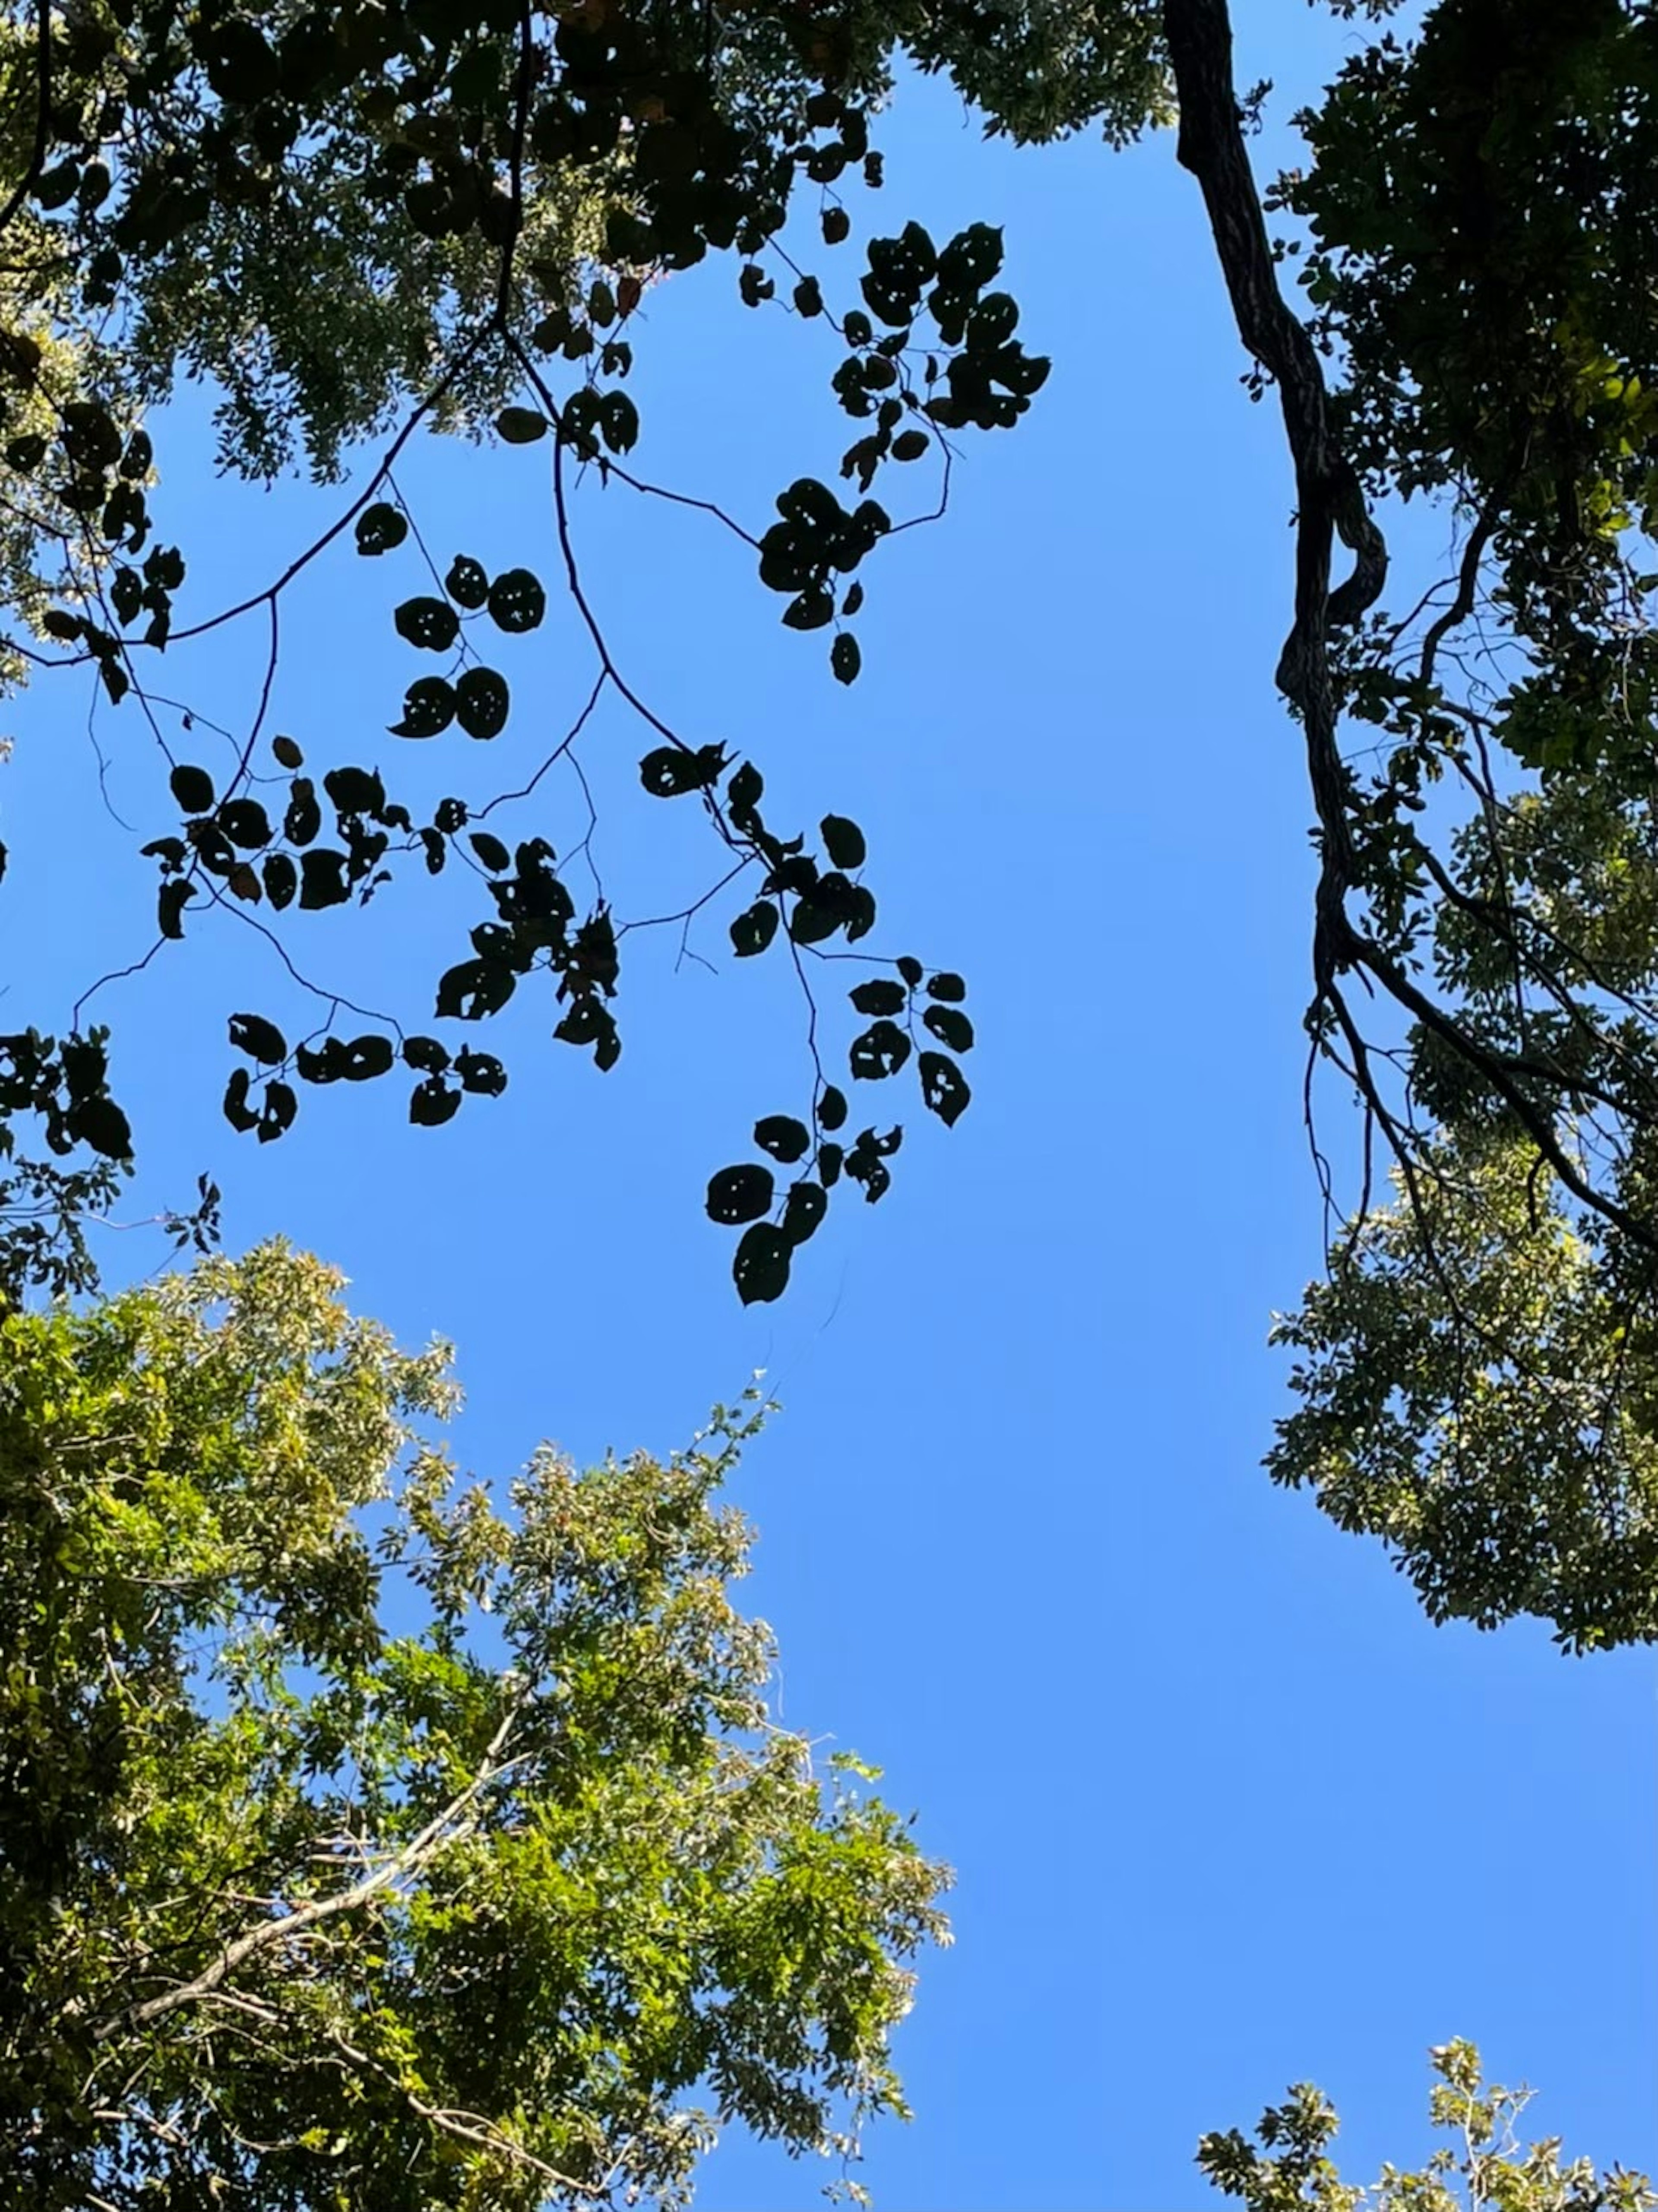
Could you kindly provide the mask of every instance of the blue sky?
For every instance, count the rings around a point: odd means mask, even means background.
[[[786,1406],[738,1480],[762,1536],[747,1600],[781,1638],[785,1719],[884,1763],[888,1791],[958,1871],[956,1948],[928,1961],[901,2054],[918,2118],[872,2136],[864,2176],[885,2212],[1192,2212],[1212,2198],[1190,2163],[1201,2130],[1249,2122],[1291,2079],[1316,2079],[1341,2107],[1350,2179],[1425,2150],[1426,2046],[1456,2033],[1480,2042],[1497,2077],[1538,2083],[1537,2128],[1605,2162],[1657,2166],[1653,1658],[1562,1659],[1540,1630],[1432,1630],[1387,1563],[1258,1473],[1284,1384],[1265,1330],[1317,1267],[1320,1212],[1299,1122],[1310,878],[1299,747],[1270,684],[1290,596],[1289,487],[1274,416],[1250,404],[1195,192],[1164,140],[1131,155],[987,147],[938,86],[908,87],[885,132],[887,190],[854,210],[858,232],[1000,222],[1029,346],[1054,356],[1054,375],[1017,431],[972,444],[945,523],[884,547],[870,569],[863,680],[845,692],[755,580],[745,550],[697,519],[611,491],[581,501],[584,572],[629,679],[686,735],[753,755],[783,817],[847,812],[865,828],[885,945],[963,970],[978,1030],[973,1109],[951,1133],[915,1115],[886,1201],[834,1209],[781,1306],[742,1312],[726,1279],[731,1237],[701,1217],[703,1181],[803,1088],[797,1014],[778,963],[732,966],[718,910],[676,969],[677,932],[641,945],[618,1007],[627,1049],[610,1077],[546,1041],[540,1017],[502,1020],[513,1086],[434,1133],[405,1127],[400,1087],[312,1095],[282,1145],[235,1140],[217,1115],[231,1007],[295,1019],[299,1000],[256,940],[206,929],[102,999],[156,1201],[216,1174],[233,1246],[280,1231],[345,1267],[357,1303],[409,1337],[452,1336],[470,1399],[459,1444],[477,1471],[505,1475],[544,1434],[579,1453],[676,1444],[760,1367]],[[834,343],[823,329],[741,309],[726,264],[654,292],[639,341],[640,470],[760,521],[796,474],[832,474],[846,432],[827,389]],[[340,550],[295,588],[271,719],[324,759],[372,762],[415,793],[507,787],[574,715],[592,671],[566,610],[509,653],[517,711],[488,761],[459,738],[417,750],[381,734],[415,666],[388,619],[418,571]],[[146,944],[153,886],[106,817],[71,866],[58,830],[96,787],[79,678],[21,702],[0,795],[12,858],[0,968],[7,1016],[61,1025],[83,984]],[[333,496],[216,485],[189,411],[163,452],[162,535],[185,544],[197,610],[260,581],[333,510]],[[399,474],[434,553],[554,568],[541,458],[424,446]],[[638,730],[607,711],[586,749],[607,887],[623,912],[662,882],[698,888],[708,856],[691,817],[637,792]],[[474,912],[413,889],[355,922],[296,916],[301,964],[377,1001],[416,1006]],[[702,2178],[707,2212],[805,2212],[826,2175],[731,2138]],[[252,635],[167,662],[167,688],[236,729],[252,712],[258,647]],[[148,736],[131,708],[97,716],[113,804],[149,836],[170,827]],[[1281,119],[1341,46],[1323,16],[1279,9],[1284,50],[1242,40],[1239,81],[1274,76]],[[548,835],[573,844],[586,810],[572,781],[549,782]],[[154,1259],[143,1238],[110,1237],[111,1278]],[[830,291],[856,274],[846,252],[815,255]]]

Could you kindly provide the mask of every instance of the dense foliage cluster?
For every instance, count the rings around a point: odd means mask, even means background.
[[[459,1482],[431,1434],[455,1396],[441,1347],[411,1357],[343,1309],[331,1271],[275,1246],[73,1313],[13,1315],[0,1322],[0,2201],[38,2209],[213,2207],[251,2186],[265,2206],[531,2208],[550,2201],[682,2201],[695,2160],[726,2120],[846,2163],[867,2117],[902,2107],[887,2039],[909,2003],[910,1955],[945,1932],[937,1900],[945,1879],[843,1753],[825,1787],[803,1741],[769,1720],[770,1636],[731,1606],[750,1532],[716,1494],[760,1413],[745,1405],[679,1459],[615,1462],[583,1474],[544,1449],[501,1498]]]

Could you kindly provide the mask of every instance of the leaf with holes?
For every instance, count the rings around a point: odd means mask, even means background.
[[[709,1180],[705,1206],[711,1219],[726,1225],[734,1225],[756,1220],[769,1210],[774,1196],[774,1180],[770,1170],[751,1163],[723,1169]]]
[[[403,1039],[402,1057],[406,1065],[418,1071],[434,1074],[440,1074],[449,1066],[450,1055],[446,1048],[436,1039],[422,1036],[411,1036]]]
[[[476,559],[464,555],[456,556],[444,580],[445,590],[457,605],[469,611],[481,609],[487,600],[489,587],[488,574]]]
[[[518,980],[513,969],[504,960],[480,957],[458,963],[440,978],[434,1010],[439,1016],[477,1020],[500,1011],[512,999]]]
[[[497,672],[484,665],[470,668],[459,679],[455,688],[456,712],[461,728],[474,739],[493,739],[505,727],[509,714],[509,692],[507,682]]]
[[[395,1054],[392,1041],[385,1036],[364,1034],[342,1045],[343,1061],[341,1073],[346,1080],[359,1081],[372,1079],[389,1073],[394,1063]]]
[[[231,1047],[245,1052],[263,1065],[277,1065],[286,1059],[288,1049],[282,1032],[268,1020],[252,1013],[238,1013],[229,1018],[228,1036]]]
[[[262,1144],[276,1140],[291,1127],[297,1113],[297,1097],[286,1082],[274,1079],[265,1084],[264,1108],[258,1118],[258,1140]]]
[[[910,1055],[911,1045],[909,1037],[890,1020],[877,1020],[851,1044],[849,1054],[851,1071],[855,1078],[865,1080],[883,1079],[897,1073]]]
[[[772,1302],[780,1297],[787,1286],[793,1244],[782,1229],[762,1220],[748,1229],[739,1242],[733,1260],[733,1279],[743,1304]]]
[[[429,738],[441,732],[453,720],[457,708],[456,688],[446,679],[437,676],[419,678],[406,690],[403,720],[389,726],[390,733],[410,738]]]
[[[465,1091],[477,1095],[497,1097],[503,1093],[507,1085],[507,1073],[501,1061],[495,1055],[464,1048],[455,1057],[454,1066]]]
[[[271,829],[264,807],[255,799],[243,798],[225,801],[217,815],[219,827],[233,844],[246,850],[257,850],[271,842]]]
[[[276,853],[265,857],[262,871],[265,894],[274,909],[281,911],[292,902],[298,887],[298,874],[293,860],[286,854]]]
[[[398,634],[412,645],[422,650],[442,652],[452,647],[459,634],[459,622],[454,608],[445,600],[427,594],[412,598],[400,604],[394,611],[394,623]]]
[[[650,751],[640,763],[640,778],[643,787],[653,796],[677,798],[716,782],[727,763],[723,744],[712,744],[694,750],[685,746],[664,745]]]
[[[949,1126],[952,1126],[970,1103],[971,1091],[956,1063],[942,1054],[923,1050],[917,1063],[925,1103]]]
[[[760,1149],[783,1164],[793,1164],[804,1157],[810,1146],[810,1135],[805,1125],[793,1117],[780,1115],[764,1117],[755,1124],[754,1140]]]
[[[222,1109],[226,1118],[239,1133],[246,1133],[258,1127],[258,1116],[246,1105],[250,1083],[250,1073],[246,1067],[239,1067],[233,1072],[228,1084],[222,1103]]]
[[[520,567],[507,570],[495,579],[489,586],[487,602],[489,615],[500,629],[510,634],[521,634],[537,628],[544,617],[546,601],[544,586],[529,569]]]
[[[803,1180],[792,1186],[787,1194],[780,1231],[792,1245],[798,1246],[811,1238],[827,1212],[828,1200],[824,1186]]]
[[[779,913],[775,903],[762,900],[735,918],[730,926],[730,933],[735,954],[740,957],[750,957],[763,951],[775,935],[779,926]]]
[[[971,1049],[975,1041],[975,1032],[969,1018],[954,1006],[935,1004],[926,1007],[922,1019],[928,1030],[953,1052],[963,1053]]]
[[[398,507],[386,502],[376,502],[364,510],[355,524],[355,547],[360,554],[375,557],[399,545],[408,536],[409,524],[406,517]]]
[[[409,1120],[415,1126],[432,1127],[440,1127],[450,1121],[459,1110],[461,1102],[461,1093],[443,1082],[439,1075],[432,1075],[416,1086],[410,1094]]]
[[[325,848],[305,852],[301,860],[301,881],[299,904],[303,910],[318,910],[346,902],[349,896],[349,884],[347,878],[345,856],[337,851]]]

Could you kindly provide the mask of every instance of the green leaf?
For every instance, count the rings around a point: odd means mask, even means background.
[[[760,1149],[783,1164],[793,1164],[804,1157],[811,1144],[809,1132],[804,1124],[793,1117],[784,1115],[772,1115],[762,1119],[754,1125],[754,1140]]]
[[[377,556],[401,544],[409,533],[408,518],[398,507],[388,502],[377,502],[366,508],[358,517],[354,528],[357,551],[365,556]]]
[[[462,729],[474,739],[492,739],[505,727],[509,714],[510,696],[507,682],[495,670],[484,666],[473,666],[462,676],[455,686],[456,714]]]
[[[282,1032],[268,1020],[250,1012],[233,1015],[228,1021],[228,1039],[233,1048],[245,1052],[262,1065],[278,1065],[288,1057],[288,1047]]]
[[[774,1196],[774,1180],[770,1170],[751,1163],[720,1170],[708,1182],[705,1206],[710,1218],[728,1226],[755,1220],[769,1210]]]
[[[452,647],[459,635],[459,622],[454,608],[445,600],[427,595],[416,597],[401,603],[395,611],[394,622],[398,634],[412,645],[425,651],[441,652]]]
[[[793,1244],[783,1230],[763,1220],[749,1228],[738,1243],[733,1261],[733,1279],[744,1305],[775,1301],[787,1286]]]
[[[489,614],[499,628],[510,634],[523,634],[537,627],[544,617],[546,602],[544,589],[531,571],[521,567],[507,570],[495,579],[489,587],[487,603]]]

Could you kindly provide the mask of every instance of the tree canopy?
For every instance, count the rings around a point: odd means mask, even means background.
[[[343,1307],[333,1272],[275,1245],[90,1306],[0,1320],[0,2195],[37,2208],[215,2207],[246,2188],[269,2208],[511,2207],[685,2199],[694,2164],[727,2121],[848,2167],[868,2118],[903,2108],[888,2037],[908,2007],[914,1954],[946,1935],[938,1901],[947,1876],[865,1785],[875,1771],[840,1753],[820,1778],[806,1743],[769,1717],[770,1634],[732,1607],[750,1534],[718,1492],[764,1411],[753,1396],[670,1462],[639,1456],[580,1473],[545,1447],[501,1495],[459,1479],[434,1431],[457,1395],[442,1346],[411,1356]]]
[[[1310,2083],[1293,2086],[1284,2104],[1267,2109],[1255,2130],[1260,2148],[1236,2129],[1206,2135],[1200,2142],[1196,2162],[1218,2190],[1242,2200],[1247,2212],[1466,2212],[1490,2205],[1503,2212],[1649,2212],[1658,2200],[1645,2174],[1615,2166],[1600,2173],[1587,2156],[1563,2162],[1559,2137],[1522,2145],[1516,2125],[1533,2093],[1485,2081],[1479,2050],[1459,2038],[1433,2049],[1430,2057],[1438,2081],[1430,2097],[1432,2124],[1453,2137],[1413,2171],[1387,2165],[1370,2189],[1344,2182],[1327,2150],[1339,2127],[1329,2100]]]
[[[1650,286],[1655,21],[1634,1],[1440,0],[1401,33],[1377,6],[1324,99],[1299,119],[1306,162],[1264,183],[1251,170],[1248,131],[1267,88],[1236,86],[1224,0],[1060,7],[1039,0],[773,0],[693,9],[624,0],[242,9],[111,0],[61,14],[44,1],[9,15],[0,46],[9,160],[0,552],[12,673],[89,665],[158,760],[154,957],[235,914],[279,944],[297,980],[291,1006],[228,1007],[225,1115],[258,1143],[281,1138],[310,1087],[401,1078],[416,1124],[486,1110],[510,1071],[470,1037],[512,1000],[538,994],[556,1036],[608,1069],[623,1048],[612,1002],[635,929],[725,926],[732,957],[788,962],[803,994],[803,1095],[757,1115],[750,1156],[710,1176],[705,1208],[737,1234],[732,1273],[744,1301],[776,1297],[837,1189],[884,1194],[905,1124],[853,1104],[902,1077],[947,1125],[969,1106],[967,981],[944,962],[883,948],[864,832],[832,810],[809,832],[768,812],[763,768],[634,688],[581,580],[579,500],[593,482],[689,501],[744,542],[793,629],[825,632],[835,677],[859,676],[858,614],[884,538],[937,514],[966,434],[1015,428],[1043,386],[990,222],[939,240],[906,220],[863,237],[853,271],[835,260],[881,185],[880,118],[908,68],[947,73],[989,130],[1034,143],[1086,128],[1120,143],[1166,125],[1199,191],[1255,397],[1273,394],[1296,484],[1294,597],[1278,681],[1304,738],[1317,852],[1307,1118],[1333,1220],[1329,1276],[1283,1332],[1307,1352],[1272,1471],[1396,1547],[1436,1610],[1486,1621],[1538,1611],[1575,1645],[1650,1638],[1658,1621],[1652,1561],[1654,981],[1658,920],[1650,813],[1655,399]],[[743,304],[822,326],[852,435],[838,484],[799,477],[763,524],[633,471],[641,417],[628,386],[647,288],[712,255],[729,257]],[[678,801],[713,842],[708,890],[670,915],[623,915],[572,884],[538,787],[476,790],[477,763],[513,714],[513,642],[544,620],[550,589],[569,593],[592,647],[592,693],[543,765],[576,757],[602,697],[635,715],[645,799]],[[80,1221],[107,1203],[138,1139],[118,1103],[118,1037],[93,1027],[0,1038],[7,1271],[13,1290],[89,1280]],[[211,381],[224,463],[258,477],[291,465],[349,483],[317,538],[244,605],[213,606],[166,532],[166,481],[146,412],[184,377]],[[268,726],[284,591],[313,562],[401,563],[410,679],[374,744],[345,747]],[[501,439],[548,479],[547,543],[426,550],[395,474],[409,439],[427,426]],[[354,1013],[312,964],[329,918],[463,876],[476,918],[425,999],[372,1020]],[[155,682],[161,659],[238,623],[251,631],[249,718],[211,757]],[[1435,501],[1449,544],[1444,575],[1412,575],[1392,605],[1385,526],[1407,500]],[[1359,1110],[1363,1167],[1339,1191],[1311,1113],[1319,1067]],[[454,791],[424,820],[398,794],[398,750],[415,741],[458,758]],[[1526,1273],[1540,1246],[1572,1272],[1580,1324],[1527,1320]],[[868,962],[838,1037],[818,996],[846,954]],[[176,1233],[210,1237],[217,1193],[205,1184]],[[1396,1204],[1376,1204],[1372,1157],[1397,1175]],[[294,303],[326,294],[327,335]]]

